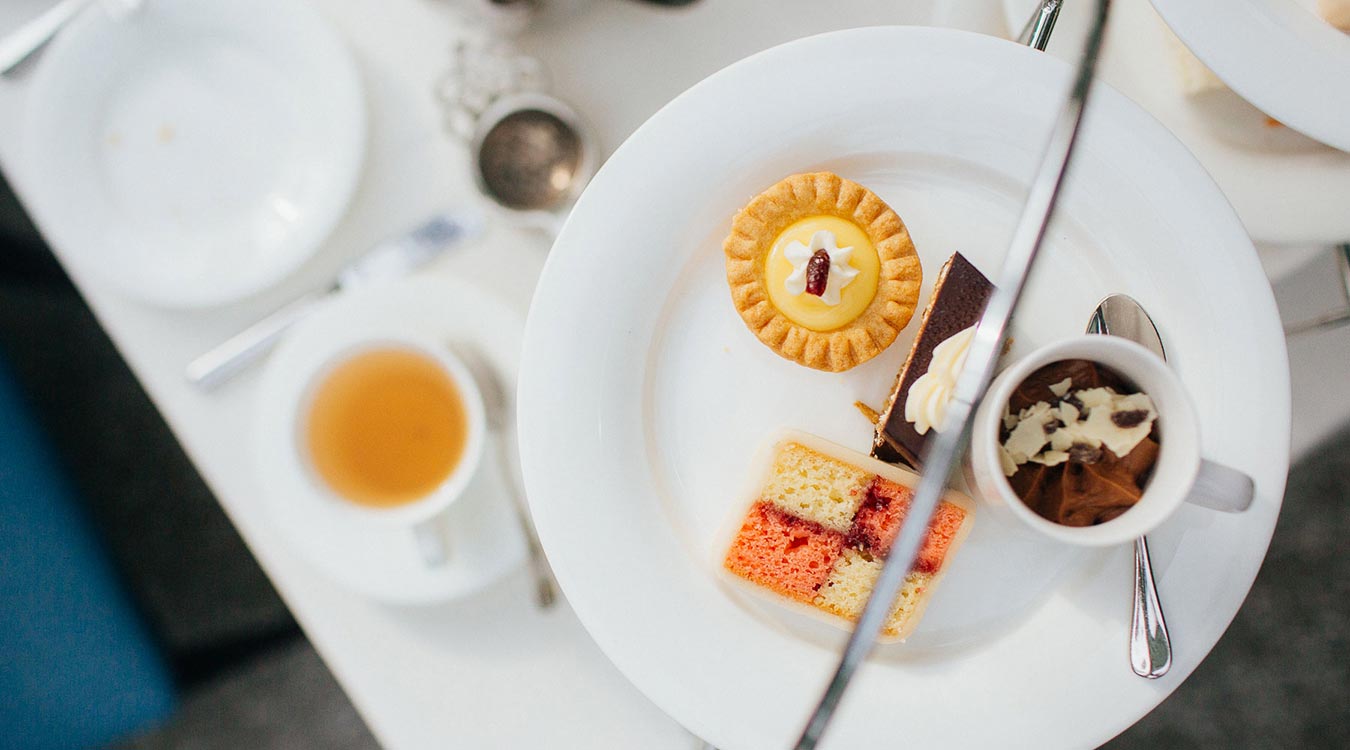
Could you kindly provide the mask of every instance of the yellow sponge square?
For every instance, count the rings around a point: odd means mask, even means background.
[[[761,496],[763,500],[771,502],[786,512],[841,533],[847,532],[873,478],[872,473],[832,458],[796,443],[788,443],[781,448],[774,461],[769,478]]]
[[[881,572],[882,560],[854,548],[848,548],[835,562],[825,584],[820,587],[813,603],[822,609],[854,622],[859,617]],[[906,578],[894,603],[883,632],[887,637],[900,637],[905,631],[906,622],[918,609],[927,584],[932,575],[912,572]]]

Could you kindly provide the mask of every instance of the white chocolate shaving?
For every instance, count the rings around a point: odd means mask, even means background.
[[[1066,395],[1072,386],[1072,378],[1065,378],[1065,379],[1048,387],[1051,392],[1057,397],[1062,398]]]
[[[1122,396],[1110,388],[1100,387],[1073,392],[1072,397],[1082,404],[1082,410],[1064,400],[1054,407],[1048,402],[1037,402],[1016,415],[1006,414],[1004,424],[1009,433],[1000,447],[1000,462],[1006,476],[1013,476],[1019,466],[1028,462],[1054,466],[1069,460],[1071,448],[1076,445],[1108,449],[1118,457],[1126,456],[1151,433],[1157,413],[1149,395],[1139,393]],[[1142,419],[1134,426],[1124,427],[1116,423],[1113,415],[1143,411]],[[1067,380],[1050,387],[1061,399],[1069,391],[1056,392]]]

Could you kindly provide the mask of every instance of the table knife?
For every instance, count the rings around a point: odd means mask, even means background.
[[[186,376],[189,382],[204,390],[213,390],[242,372],[272,349],[286,331],[313,312],[322,300],[336,293],[404,277],[423,267],[450,247],[480,232],[483,220],[478,215],[437,215],[403,235],[383,242],[342,270],[329,286],[306,294],[282,307],[193,360],[186,368]]]

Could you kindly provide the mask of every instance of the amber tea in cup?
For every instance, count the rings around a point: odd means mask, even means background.
[[[464,395],[443,364],[416,349],[390,347],[365,350],[337,364],[316,386],[301,435],[313,470],[327,487],[337,495],[353,503],[373,509],[395,508],[423,499],[443,485],[465,457],[473,428]]]

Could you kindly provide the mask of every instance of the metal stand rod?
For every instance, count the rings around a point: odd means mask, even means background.
[[[980,319],[943,423],[925,452],[924,467],[903,524],[844,649],[835,672],[794,747],[798,750],[815,750],[857,670],[872,650],[901,586],[918,553],[946,485],[968,443],[974,407],[987,390],[1006,337],[1009,322],[1052,217],[1087,102],[1112,0],[1098,0],[1088,35],[1069,96],[1058,115],[1028,193],[1027,199],[1000,272],[995,276],[995,288]]]
[[[1040,6],[1028,21],[1019,35],[1017,41],[1038,50],[1042,51],[1046,49],[1064,0],[1042,0]]]

